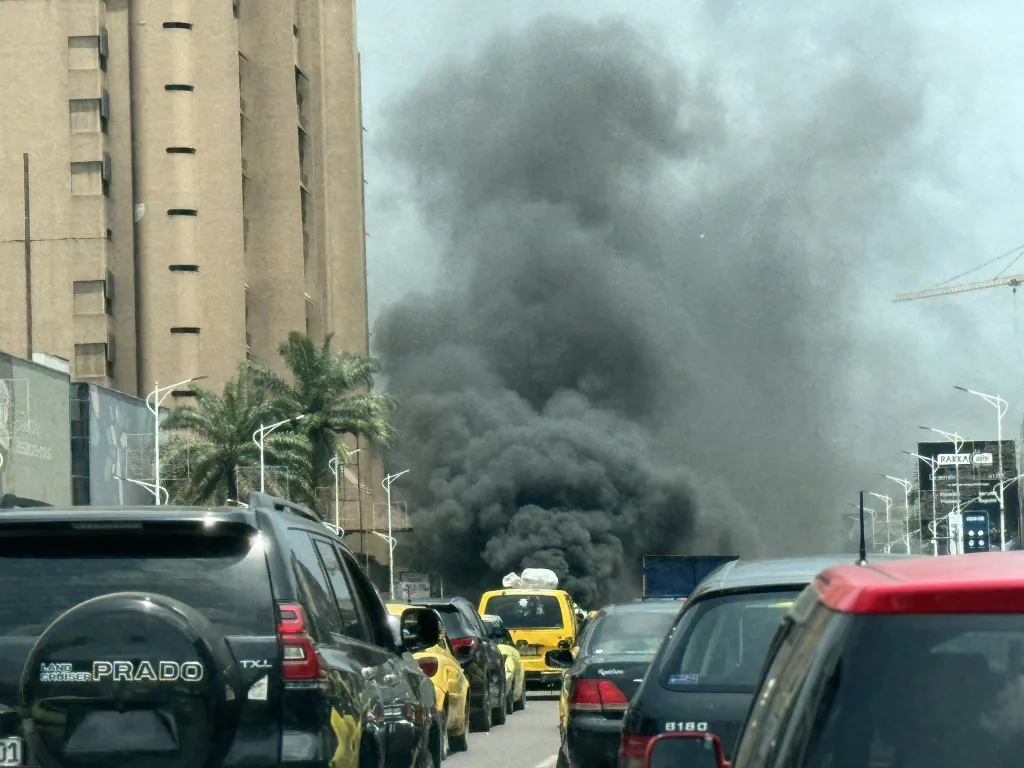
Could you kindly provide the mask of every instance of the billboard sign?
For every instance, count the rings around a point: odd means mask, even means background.
[[[1017,460],[1014,440],[1003,440],[1001,445],[994,441],[969,441],[955,447],[952,442],[935,442],[919,443],[917,453],[927,459],[918,463],[918,475],[921,494],[922,536],[923,551],[928,552],[930,547],[936,547],[939,554],[948,554],[1001,548],[999,491],[1000,475],[1000,457],[1004,481],[1017,475]],[[1020,502],[1017,483],[1009,483],[1003,488],[1007,549],[1020,549]],[[970,547],[970,529],[977,534],[983,522],[988,526],[974,537],[974,549]],[[976,520],[973,530],[967,521],[978,515],[985,515],[985,520]]]

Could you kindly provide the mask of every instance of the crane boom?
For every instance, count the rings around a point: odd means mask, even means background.
[[[1024,284],[1024,274],[1017,274],[984,281],[959,285],[939,287],[920,291],[899,294],[892,299],[895,302],[934,297],[953,294],[962,292],[1002,286],[1011,286],[1015,288]]]

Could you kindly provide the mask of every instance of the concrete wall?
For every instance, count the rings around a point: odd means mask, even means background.
[[[10,494],[62,506],[71,504],[70,461],[70,428],[68,402],[69,378],[67,374],[0,352],[0,494]]]

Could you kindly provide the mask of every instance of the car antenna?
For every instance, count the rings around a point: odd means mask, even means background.
[[[865,522],[865,507],[864,500],[865,492],[860,490],[859,521],[860,534],[859,551],[859,556],[858,565],[867,565],[867,560]]]

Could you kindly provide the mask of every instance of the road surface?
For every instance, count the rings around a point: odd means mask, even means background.
[[[509,716],[505,725],[495,727],[488,733],[471,733],[467,752],[450,755],[444,762],[445,768],[554,768],[559,744],[558,727],[558,704],[556,698],[531,696],[525,710]]]

